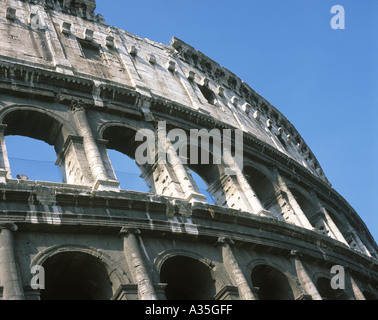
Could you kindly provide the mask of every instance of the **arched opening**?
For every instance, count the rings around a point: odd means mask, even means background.
[[[192,170],[190,168],[189,171],[192,176],[192,177],[198,188],[200,193],[206,196],[208,204],[216,204],[214,196],[208,191],[208,187],[206,183],[202,178],[202,177]]]
[[[69,134],[63,125],[59,121],[45,113],[33,110],[21,108],[10,112],[5,115],[3,119],[3,123],[6,127],[4,134],[13,178],[18,178],[34,180],[57,182],[65,182],[61,170],[55,164],[57,157],[63,146],[65,140]]]
[[[352,227],[348,227],[348,222],[347,217],[343,217],[335,212],[337,211],[327,206],[326,209],[330,217],[350,247],[351,248],[355,250],[359,251],[367,255],[371,255],[365,244],[363,240],[359,237],[358,233],[353,230]],[[351,226],[352,225],[349,221],[349,225]]]
[[[169,258],[162,266],[160,273],[161,282],[167,284],[166,295],[167,300],[213,300],[216,293],[216,288],[214,278],[213,278],[211,269],[203,263],[195,259],[184,256],[174,256],[176,257]]]
[[[7,152],[13,178],[28,180],[39,181],[56,182],[63,183],[63,178],[60,167],[55,164],[56,160],[56,154],[53,148],[43,141],[21,136],[8,136],[4,138],[7,148]]]
[[[346,221],[343,221],[344,218],[337,214],[335,210],[334,210],[329,207],[325,207],[326,211],[342,235],[344,236],[346,235],[348,230],[346,225],[345,222]]]
[[[21,109],[10,112],[6,114],[2,123],[7,125],[5,132],[5,136],[12,135],[16,135],[23,136],[43,141],[52,146],[54,146],[56,152],[59,153],[69,133],[67,132],[62,123],[45,113],[32,110]]]
[[[193,182],[199,190],[198,191],[207,197],[208,203],[223,206],[227,206],[227,199],[224,190],[224,181],[222,181],[223,173],[221,148],[214,150],[213,144],[215,143],[215,140],[220,141],[220,137],[205,134],[204,137],[199,138],[197,145],[188,143],[187,163],[187,167],[192,176]],[[208,140],[205,142],[201,139]]]
[[[282,215],[282,211],[277,199],[276,192],[273,184],[267,176],[257,169],[247,165],[244,169],[244,174],[248,182],[260,201],[263,207],[267,210],[278,215]]]
[[[109,158],[114,170],[115,175],[120,184],[121,189],[126,190],[130,190],[147,193],[151,191],[146,182],[141,176],[141,170],[137,164],[135,160],[115,150],[110,150],[109,148],[108,152]]]
[[[312,220],[316,213],[314,209],[315,207],[313,203],[311,203],[311,201],[296,189],[292,188],[290,188],[290,191],[303,212],[311,223],[311,219]]]
[[[347,300],[347,297],[344,291],[340,289],[333,289],[331,285],[331,280],[327,278],[323,277],[322,277],[317,280],[316,285],[317,289],[323,300]]]
[[[221,174],[218,165],[210,164],[196,164],[194,165],[189,163],[188,167],[191,174],[192,174],[193,180],[200,192],[207,197],[208,203],[217,205],[222,206],[227,206],[227,201],[226,196],[224,192],[222,183],[221,178]]]
[[[105,129],[103,133],[103,139],[107,140],[108,155],[116,177],[121,185],[121,189],[143,192],[149,192],[151,188],[147,184],[145,179],[141,175],[147,168],[139,166],[135,160],[135,154],[137,149],[141,142],[135,140],[136,131],[122,126],[113,126]]]
[[[41,291],[41,300],[110,300],[113,295],[112,283],[109,277],[109,274],[103,262],[91,255],[81,252],[66,252],[57,254],[46,260],[43,264],[45,272],[45,283],[46,289]]]
[[[300,192],[296,189],[290,187],[290,191],[303,212],[312,226],[312,227],[316,229],[321,233],[329,237],[330,233],[330,232],[329,228],[324,220],[321,216],[319,212],[316,210],[317,206],[310,200]]]
[[[254,287],[258,288],[258,294],[259,300],[294,300],[293,292],[289,282],[287,278],[284,274],[272,267],[264,265],[260,265],[253,269],[251,277],[252,283]]]

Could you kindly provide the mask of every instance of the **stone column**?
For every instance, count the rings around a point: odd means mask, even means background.
[[[347,232],[346,230],[345,238],[347,241],[350,247],[356,250],[358,250],[364,253],[370,257],[372,256],[370,252],[367,247],[362,241],[358,234],[347,221],[344,221],[347,227]]]
[[[351,273],[351,269],[350,267],[346,267],[346,275],[349,279],[350,285],[353,292],[353,294],[356,300],[366,300],[365,296],[364,295],[356,281],[354,279]]]
[[[44,10],[42,6],[38,6],[38,14],[43,18],[43,22],[47,25],[43,26],[50,30],[44,33],[46,38],[46,44],[57,72],[63,74],[74,75],[73,68],[70,62],[67,58],[64,49],[57,33],[54,24],[51,14]]]
[[[234,242],[230,239],[222,238],[218,238],[218,244],[222,245],[222,251],[223,261],[227,271],[231,278],[234,284],[239,288],[240,296],[243,300],[257,300],[252,291],[234,255],[231,246]]]
[[[348,246],[350,246],[349,245],[342,234],[337,226],[319,199],[314,191],[312,191],[311,194],[312,197],[315,201],[318,208],[318,212],[322,213],[324,223],[327,225],[332,233],[333,237],[334,238],[339,241],[342,242]]]
[[[140,231],[136,229],[122,228],[121,233],[124,238],[124,252],[126,260],[133,274],[134,281],[138,286],[138,295],[140,300],[158,300],[156,292],[152,280],[148,271],[142,254],[138,237],[139,237]]]
[[[277,167],[273,166],[272,172],[274,177],[275,177],[275,183],[281,192],[284,192],[287,197],[287,201],[295,216],[295,220],[294,217],[291,217],[293,222],[299,226],[303,227],[307,229],[312,230],[313,228],[308,219],[302,210],[300,206],[293,195],[290,190],[287,186],[283,178],[279,172]]]
[[[366,239],[365,231],[361,230],[357,230],[359,231],[352,229],[354,230],[353,232],[355,236],[356,240],[364,251],[366,255],[376,258],[378,257],[378,253],[376,249],[373,246],[368,239]],[[361,237],[363,236],[364,238]]]
[[[14,243],[13,232],[17,230],[17,226],[12,223],[1,223],[0,226],[0,278],[3,285],[3,300],[25,300],[23,289],[22,282],[19,272],[18,267],[16,260]]]
[[[294,262],[297,274],[300,284],[304,290],[306,294],[310,295],[311,296],[313,300],[322,300],[321,296],[318,291],[315,285],[311,279],[306,269],[301,260],[302,255],[300,252],[296,251],[291,251],[290,256],[291,258]]]
[[[198,189],[192,177],[189,173],[186,166],[186,159],[182,159],[177,152],[167,135],[167,129],[165,125],[158,123],[156,127],[158,141],[157,142],[157,151],[156,162],[152,169],[153,170],[152,175],[154,178],[155,189],[160,191],[165,189],[176,197],[185,199],[186,201],[193,202],[207,202],[206,196],[202,195]],[[166,186],[169,185],[169,188],[164,188],[163,181]],[[164,177],[168,176],[169,181]],[[161,175],[166,176],[161,178]]]
[[[324,213],[324,217],[326,222],[333,234],[336,240],[337,240],[343,243],[348,246],[350,246],[349,245],[342,234],[337,226],[324,207],[322,207],[323,213]]]
[[[88,122],[84,103],[80,101],[74,101],[72,104],[72,112],[75,123],[80,135],[83,137],[83,142],[84,148],[93,177],[95,181],[94,189],[98,190],[113,191],[119,191],[120,189],[118,181],[113,181],[108,178],[107,172],[104,164],[98,147],[95,139],[92,133],[90,126]]]
[[[167,154],[170,160],[169,164],[174,171],[176,176],[179,177],[180,185],[183,191],[185,199],[190,202],[206,202],[206,196],[202,195],[196,188],[195,183],[180,159],[173,147],[170,141],[167,141]]]
[[[200,111],[207,113],[201,107],[201,103],[198,95],[196,92],[196,85],[194,81],[195,79],[195,74],[190,71],[188,72],[187,77],[183,76],[185,73],[183,69],[184,65],[179,58],[176,58],[175,61],[178,66],[178,70],[182,72],[178,72],[178,76],[181,81],[181,83],[185,90],[191,102],[193,107],[197,110],[202,110]],[[174,44],[174,39],[173,41],[173,46]]]
[[[227,165],[225,172],[226,179],[223,180],[230,182],[226,189],[232,190],[229,188],[234,186],[232,193],[237,200],[233,202],[239,203],[239,208],[234,209],[240,209],[245,211],[249,211],[255,214],[271,216],[272,214],[265,210],[261,202],[244,175],[242,168],[241,169],[233,156],[232,158],[231,152],[228,148],[224,147],[224,153],[223,157]],[[227,201],[230,205],[233,200],[226,194]]]
[[[94,183],[91,170],[88,163],[83,144],[83,136],[77,136],[69,135],[66,140],[61,150],[58,155],[56,163],[61,169],[63,177],[65,183],[70,184],[84,185],[89,187],[93,186]]]
[[[238,183],[242,191],[249,203],[254,213],[260,215],[266,215],[270,216],[271,214],[266,212],[268,211],[264,209],[264,208],[259,198],[246,179],[244,175],[241,171],[237,171],[236,174],[237,183]]]
[[[8,157],[7,150],[5,142],[4,132],[7,126],[8,125],[2,124],[0,124],[0,183],[6,183],[7,179],[12,179],[10,165]]]

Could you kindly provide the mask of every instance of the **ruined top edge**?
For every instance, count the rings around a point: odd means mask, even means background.
[[[92,20],[96,18],[95,12],[96,6],[96,0],[20,0],[26,2],[33,4],[40,5],[46,8],[51,9],[73,15],[78,16],[85,19]]]

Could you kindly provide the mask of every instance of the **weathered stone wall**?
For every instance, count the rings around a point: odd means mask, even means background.
[[[100,18],[84,19],[81,14],[73,15],[66,10],[62,11],[58,1],[38,2],[34,4],[24,1],[14,1],[2,7],[0,13],[5,20],[1,25],[0,35],[2,42],[0,53],[3,62],[17,62],[22,65],[59,73],[58,79],[65,74],[74,87],[79,78],[85,80],[87,97],[99,107],[107,105],[106,98],[118,97],[125,101],[121,93],[127,93],[128,89],[145,97],[149,103],[143,100],[142,110],[149,108],[151,101],[159,100],[173,102],[187,108],[189,112],[197,111],[203,116],[244,130],[303,165],[314,174],[327,181],[318,162],[297,131],[283,115],[236,76],[204,55],[180,40],[173,38],[171,45],[167,46],[140,38],[125,31],[106,25]],[[17,72],[19,76],[33,83],[38,82],[32,70],[22,69]],[[37,9],[41,18],[38,30],[33,28],[30,18]],[[205,88],[213,97],[209,103],[201,88]],[[15,9],[14,18],[6,18],[7,10]],[[59,95],[61,100],[66,99],[63,89]],[[89,54],[86,58],[84,48],[88,48]],[[2,70],[7,75],[7,68]],[[76,79],[67,76],[74,75]]]
[[[102,17],[94,14],[94,1],[0,1],[0,125],[0,283],[3,299],[37,299],[58,298],[57,292],[78,294],[78,298],[107,299],[169,299],[174,298],[219,299],[255,299],[274,298],[297,299],[364,299],[378,297],[377,245],[359,216],[330,185],[314,155],[289,121],[276,109],[232,73],[182,41],[174,38],[168,47],[106,25]],[[163,141],[171,162],[141,166],[142,174],[151,190],[149,194],[121,190],[106,149],[114,149],[133,159],[136,150],[135,132],[147,128],[159,136],[159,121],[165,121],[169,128],[218,130],[239,128],[244,131],[244,169],[235,164],[196,166],[183,164],[168,138]],[[21,135],[44,141],[54,146],[65,184],[17,180],[11,173],[4,138],[8,135]],[[336,265],[344,266],[347,275],[345,291],[330,290],[331,268]],[[191,176],[190,168],[202,176],[216,200],[216,205],[209,205]],[[46,269],[46,291],[31,288],[32,268],[39,265]],[[33,25],[34,13],[39,15],[38,29]],[[276,296],[266,289],[277,285]]]

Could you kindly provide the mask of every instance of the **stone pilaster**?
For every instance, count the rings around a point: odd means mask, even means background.
[[[70,62],[66,56],[65,51],[59,38],[57,32],[45,32],[46,42],[47,47],[52,57],[52,61],[56,69],[56,71],[62,74],[74,75],[73,68]],[[52,19],[51,14],[44,10],[43,10],[42,6],[39,6],[38,14],[43,18],[43,22],[47,25],[43,26],[49,29],[49,30],[56,31],[53,20]]]
[[[17,230],[17,226],[12,223],[0,223],[0,279],[2,283],[3,287],[3,300],[25,300],[22,283],[22,280],[19,273],[18,265],[16,261],[14,241],[13,232]]]
[[[112,298],[112,300],[137,300],[138,294],[138,285],[134,284],[121,284],[116,291]]]
[[[7,179],[12,179],[10,165],[8,157],[7,150],[5,142],[4,132],[7,126],[8,125],[2,124],[0,124],[0,183],[6,183]]]
[[[238,288],[233,286],[229,286],[225,285],[218,291],[214,298],[214,300],[224,300],[222,301],[231,300],[240,300]]]
[[[190,202],[206,202],[206,196],[202,195],[199,190],[197,190],[195,183],[193,180],[192,176],[188,173],[187,169],[183,164],[181,160],[173,148],[170,142],[168,141],[169,145],[168,150],[168,155],[170,159],[170,166],[174,171],[177,177],[179,177],[181,187],[184,194],[184,199]]]
[[[347,241],[350,247],[356,250],[358,250],[362,252],[370,257],[372,256],[366,245],[363,243],[361,239],[357,233],[347,221],[344,221],[347,227],[347,230],[345,234],[345,238]]]
[[[84,104],[80,102],[76,101],[72,103],[72,112],[75,123],[80,134],[83,138],[83,142],[84,148],[93,177],[95,182],[94,187],[95,190],[116,191],[120,191],[120,185],[118,181],[110,180],[109,178],[97,144],[95,139],[93,135],[88,121]]]
[[[217,205],[226,205],[230,208],[247,212],[254,214],[260,214],[264,211],[262,206],[257,196],[249,186],[247,191],[250,191],[249,198],[239,183],[238,177],[235,175],[229,175],[225,173],[221,176],[219,180],[215,180],[209,187],[209,192],[214,195]]]
[[[69,135],[66,140],[64,145],[61,151],[58,155],[56,163],[60,168],[63,175],[64,182],[68,184],[74,184],[79,185],[92,186],[94,183],[91,170],[88,163],[83,144],[83,136],[77,136]]]
[[[153,282],[146,266],[145,260],[140,247],[139,238],[140,231],[135,229],[122,228],[121,233],[124,239],[124,252],[126,260],[133,275],[134,280],[138,287],[138,296],[140,300],[158,300],[158,299]]]
[[[352,290],[354,297],[357,300],[366,300],[366,298],[360,288],[358,284],[352,275],[351,270],[349,267],[346,267],[346,276],[348,279],[350,283],[350,286]]]
[[[364,232],[365,231],[357,230],[359,231],[354,230],[354,232],[356,240],[359,244],[364,253],[371,257],[378,258],[378,252],[368,240],[363,241],[363,238],[361,237],[365,237]],[[350,228],[352,228],[351,225]]]
[[[186,77],[182,75],[186,72],[183,71],[184,65],[179,58],[175,58],[175,61],[178,66],[178,69],[181,71],[177,74],[180,79],[181,83],[185,90],[191,102],[193,107],[197,110],[201,110],[202,112],[206,112],[202,107],[201,109],[201,104],[205,104],[200,101],[200,100],[199,96],[196,91],[195,76],[194,72],[190,70]]]
[[[224,157],[227,167],[223,181],[228,181],[228,186],[223,185],[224,190],[232,190],[233,198],[237,198],[237,202],[236,200],[230,198],[227,192],[225,192],[227,202],[232,208],[238,209],[260,215],[270,215],[264,208],[256,194],[246,179],[241,168],[232,156],[231,152],[228,148],[224,148]],[[238,203],[238,207],[233,207],[232,206],[236,202]]]
[[[227,271],[231,278],[235,286],[239,288],[239,294],[241,299],[246,300],[257,300],[252,291],[246,279],[244,274],[239,265],[234,255],[231,245],[233,245],[233,241],[229,239],[223,238],[218,238],[218,244],[220,244],[222,248],[222,253],[223,261]]]
[[[293,261],[294,262],[297,275],[299,281],[301,286],[307,295],[311,296],[313,300],[322,300],[322,299],[316,287],[308,273],[306,269],[306,268],[302,262],[302,254],[297,251],[293,251],[290,253],[290,257]]]
[[[328,227],[331,232],[332,237],[337,240],[349,246],[347,242],[337,226],[319,199],[314,191],[313,192],[312,190],[311,195],[317,206],[318,212],[320,212],[322,216],[322,218],[324,222]]]
[[[275,183],[280,191],[284,193],[287,201],[288,201],[289,211],[287,214],[289,215],[289,220],[295,224],[310,230],[314,229],[313,228],[308,219],[288,187],[287,186],[283,178],[276,167],[273,166],[272,173],[275,179]]]
[[[122,63],[126,70],[134,87],[136,91],[140,93],[144,96],[150,98],[151,96],[151,92],[147,85],[144,81],[140,75],[134,62],[132,56],[129,52],[131,48],[132,44],[128,45],[128,39],[124,31],[118,30],[117,31],[120,41],[117,45],[117,51],[122,62]]]
[[[206,202],[206,196],[201,194],[187,169],[186,162],[179,155],[172,144],[172,143],[167,136],[166,126],[158,124],[156,129],[158,138],[157,145],[158,145],[157,152],[156,162],[153,168],[152,173],[154,177],[155,187],[159,194],[168,195],[161,192],[163,188],[162,184],[164,180],[165,185],[170,185],[170,187],[166,189],[176,197],[181,198],[190,202]],[[160,175],[165,175],[171,181],[167,181],[167,179],[158,177]]]

